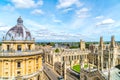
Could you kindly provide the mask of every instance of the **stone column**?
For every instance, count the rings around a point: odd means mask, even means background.
[[[36,58],[34,58],[34,66],[35,64],[34,68],[34,72],[36,72]]]
[[[13,60],[12,65],[12,72],[13,70],[12,76],[15,76],[15,60]]]
[[[103,71],[103,51],[102,49],[101,56],[101,71]]]
[[[91,69],[91,66],[90,63],[88,63],[88,67],[89,67],[89,73]],[[92,62],[94,62],[92,61]],[[89,59],[90,60],[90,59]],[[89,62],[90,62],[90,61]],[[92,64],[93,64],[93,63]]]
[[[111,66],[110,62],[111,64],[110,60],[111,62],[110,57],[110,52],[107,54],[109,54],[108,63],[108,80],[110,80],[110,67],[111,69],[110,64]]]
[[[12,60],[9,60],[10,64],[9,65],[10,72],[9,77],[13,76],[12,75]]]
[[[4,74],[4,65],[3,61],[5,60],[2,60],[2,77],[4,77],[3,72]]]
[[[99,66],[100,68],[99,63],[100,65],[99,60],[99,55],[98,53],[98,58],[97,67],[99,71]]]
[[[48,61],[49,58],[47,57],[49,57],[47,52],[46,56],[47,58],[46,62],[48,63],[49,59]]]
[[[43,80],[43,70],[40,74],[40,80]]]
[[[92,68],[94,67],[94,58],[93,56]]]
[[[81,63],[81,59],[79,59],[80,69],[80,80],[81,80],[81,68],[82,64]]]
[[[26,73],[26,59],[24,59],[23,62],[23,69],[24,67],[23,72],[25,76]]]
[[[52,60],[53,67],[53,71],[54,69],[54,57],[55,55],[53,53],[53,59],[52,57],[53,61]]]
[[[83,75],[82,69],[83,70],[84,70],[83,57],[82,55],[82,57],[79,62],[80,62],[80,80],[84,80]]]
[[[64,80],[66,80],[66,62],[64,62]]]

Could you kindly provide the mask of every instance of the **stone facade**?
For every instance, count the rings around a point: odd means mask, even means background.
[[[90,47],[92,48],[90,48],[91,52],[89,55],[90,63],[95,65],[99,68],[98,69],[102,71],[107,70],[110,68],[115,67],[117,64],[118,66],[120,62],[119,59],[120,52],[119,45],[117,45],[115,41],[114,36],[113,37],[112,35],[110,44],[104,44],[103,39],[101,36],[99,45],[93,45],[93,43]]]
[[[42,64],[42,55],[43,51],[39,49],[38,51],[38,49],[36,50],[35,44],[35,40],[31,38],[31,35],[29,31],[27,30],[29,29],[24,28],[23,23],[23,21],[21,17],[17,19],[17,25],[9,30],[6,35],[7,36],[3,37],[2,44],[0,52],[0,79],[5,80],[7,79],[12,80],[42,80],[42,72],[43,74],[42,69],[43,71]],[[26,37],[30,37],[29,39]]]

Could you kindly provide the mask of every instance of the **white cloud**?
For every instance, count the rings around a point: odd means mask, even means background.
[[[100,19],[104,18],[104,16],[96,16],[95,19]]]
[[[57,19],[55,15],[52,15],[52,18],[53,22],[57,23],[61,23],[62,21],[58,19]]]
[[[59,23],[63,22],[61,20],[55,19],[54,18],[53,22]]]
[[[1,26],[0,29],[0,31],[8,31],[10,28],[11,27],[7,27]]]
[[[1,21],[0,24],[0,28],[3,24],[4,25]]]
[[[44,14],[44,12],[43,11],[39,9],[36,9],[32,11],[31,14]]]
[[[76,10],[76,16],[80,18],[85,18],[90,16],[88,13],[89,9],[87,8],[81,8],[83,9]]]
[[[67,41],[71,40],[78,41],[77,38],[84,38],[84,36],[80,34],[70,33],[68,33],[64,32],[64,33],[52,31],[50,30],[43,30],[45,31],[40,30],[36,32],[38,32],[37,35],[37,37],[40,39],[55,40],[61,40],[59,41],[63,40],[67,40]],[[41,32],[39,32],[39,31],[40,31]]]
[[[76,11],[76,14],[79,14],[87,12],[90,10],[87,8],[83,8],[81,9]]]
[[[63,13],[67,13],[68,11],[72,11],[74,9],[72,8],[66,8],[68,9],[64,9],[63,12]]]
[[[30,30],[31,28],[31,30],[42,29],[46,29],[46,27],[36,22],[29,19],[27,19],[25,20],[28,26],[31,26]]]
[[[115,21],[113,19],[109,18],[110,19],[106,19],[102,21],[97,23],[96,25],[98,26],[103,25],[107,25],[115,23]]]
[[[67,8],[72,7],[70,6],[77,5],[75,6],[79,7],[83,4],[78,0],[59,0],[59,4],[56,6],[58,9]]]
[[[30,8],[39,6],[43,5],[43,1],[41,0],[40,0],[36,2],[33,0],[12,0],[11,2],[13,3],[16,8]]]
[[[6,32],[12,27],[7,26],[3,23],[0,23],[0,36],[5,36]]]

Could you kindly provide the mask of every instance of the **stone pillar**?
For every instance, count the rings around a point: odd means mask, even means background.
[[[90,62],[88,66],[89,66],[89,73],[91,71],[91,67]]]
[[[99,67],[100,62],[99,59],[99,55],[98,53],[98,57],[97,61],[98,60],[97,65],[98,71],[99,69],[100,65]]]
[[[49,61],[48,61],[50,65],[51,63],[51,55],[48,56]]]
[[[103,51],[102,49],[101,56],[101,71],[103,71]]]
[[[28,74],[28,59],[29,58],[25,59],[25,74]],[[36,65],[35,66],[36,68]]]
[[[108,80],[110,80],[110,72],[111,66],[110,68],[111,63],[110,56],[110,52],[107,54],[109,54],[108,63]]]
[[[34,72],[36,72],[36,58],[34,58],[34,66],[35,64],[34,68]]]
[[[4,77],[3,72],[4,74],[4,65],[3,61],[5,60],[2,60],[2,77]]]
[[[10,72],[9,77],[13,76],[12,75],[12,60],[9,60],[9,68]]]
[[[84,64],[83,59],[84,61],[83,57],[82,57],[79,62],[80,62],[80,80],[84,80],[83,75],[85,73],[81,72],[84,70],[84,66],[83,62]]]
[[[64,62],[64,80],[66,80],[66,62]]]
[[[80,80],[81,80],[81,65],[82,67],[81,61],[82,63],[81,59],[79,59],[80,69]]]
[[[41,71],[40,76],[40,80],[43,80],[43,71]]]
[[[52,60],[53,67],[53,71],[54,69],[54,59],[55,55],[53,53],[53,59],[52,57],[53,62]]]
[[[94,56],[93,59],[92,65],[94,65]]]
[[[23,59],[23,69],[24,67],[23,72],[25,76],[26,73],[26,59]]]
[[[85,57],[83,54],[82,58],[83,56],[82,64],[82,68],[84,68],[84,65],[85,61],[84,63]]]

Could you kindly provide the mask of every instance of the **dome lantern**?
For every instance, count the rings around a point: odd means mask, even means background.
[[[23,26],[23,21],[21,17],[21,16],[17,19],[17,23],[18,25],[22,24]]]

